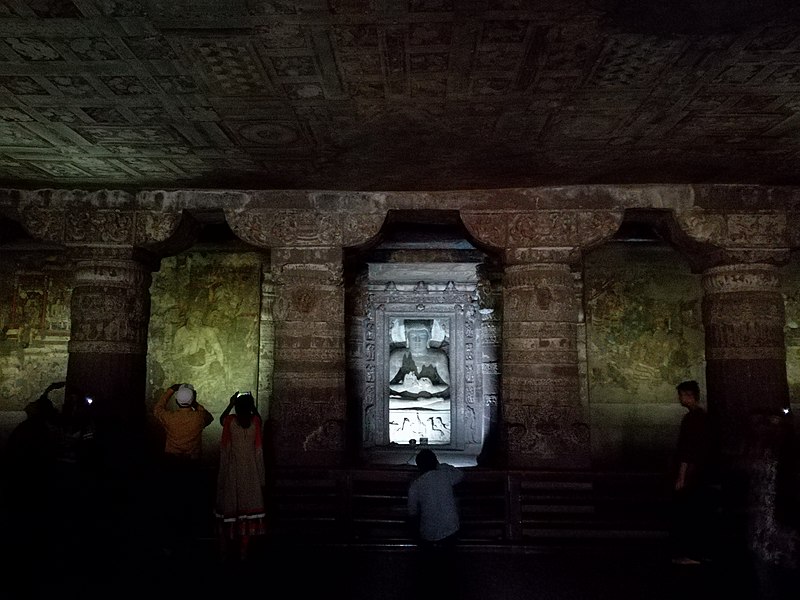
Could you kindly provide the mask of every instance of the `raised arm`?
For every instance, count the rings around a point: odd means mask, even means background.
[[[176,383],[166,389],[164,393],[160,398],[155,405],[153,409],[153,413],[156,418],[160,420],[162,415],[167,411],[166,407],[169,400],[181,385]]]
[[[238,390],[229,398],[229,404],[220,416],[219,421],[221,425],[224,425],[224,421],[233,408],[237,397],[239,393]]]

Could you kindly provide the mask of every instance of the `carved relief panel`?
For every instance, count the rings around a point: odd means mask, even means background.
[[[370,264],[367,283],[368,300],[363,321],[360,357],[363,370],[361,401],[361,444],[368,461],[381,462],[405,462],[418,445],[432,446],[439,453],[453,451],[472,457],[479,452],[484,433],[481,367],[481,325],[476,288],[477,277],[474,264],[407,264]]]

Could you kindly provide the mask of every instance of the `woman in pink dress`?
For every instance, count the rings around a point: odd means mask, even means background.
[[[256,409],[253,396],[249,393],[240,394],[236,392],[230,399],[230,403],[219,418],[223,428],[220,445],[220,458],[217,484],[216,505],[217,528],[222,558],[226,558],[234,552],[242,560],[246,559],[252,536],[265,535],[265,502],[264,498],[265,470],[262,442],[262,421]],[[236,414],[230,414],[233,408]]]

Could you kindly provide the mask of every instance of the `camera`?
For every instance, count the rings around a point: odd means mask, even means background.
[[[246,391],[242,392],[238,392],[237,395],[240,396],[248,395],[252,395],[252,392],[250,391]]]

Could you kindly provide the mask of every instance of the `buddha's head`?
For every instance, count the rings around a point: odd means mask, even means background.
[[[412,354],[421,354],[427,352],[428,348],[428,344],[430,337],[430,333],[427,327],[422,323],[406,326],[406,340],[408,348],[411,350]]]

